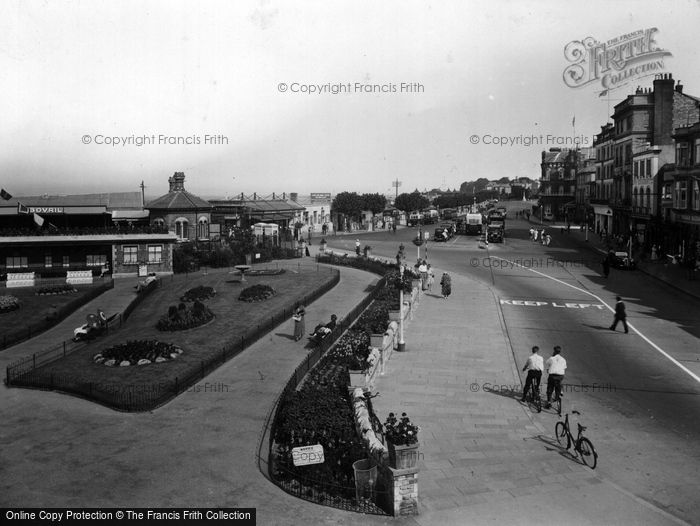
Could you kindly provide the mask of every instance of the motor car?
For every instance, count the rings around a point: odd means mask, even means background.
[[[552,221],[554,220],[554,216],[552,212],[544,212],[543,215],[543,220],[548,221]]]
[[[451,236],[449,229],[443,227],[439,227],[434,230],[433,239],[433,241],[439,242],[442,241],[447,241]]]
[[[503,243],[504,231],[503,225],[499,224],[492,224],[487,226],[487,238],[488,242]]]
[[[618,251],[610,255],[610,263],[611,267],[621,270],[632,270],[636,269],[636,263],[633,258],[629,257],[628,253],[623,251]]]

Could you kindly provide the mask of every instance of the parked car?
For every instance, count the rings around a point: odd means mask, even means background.
[[[636,262],[629,256],[627,252],[619,251],[610,254],[610,265],[614,268],[621,270],[632,270],[636,269]]]

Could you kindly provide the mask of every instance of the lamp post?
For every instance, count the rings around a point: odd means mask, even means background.
[[[404,287],[403,283],[404,271],[404,266],[402,263],[400,266],[400,307],[399,330],[399,340],[397,348],[397,351],[401,352],[405,351],[404,332]]]
[[[540,223],[542,226],[543,222],[543,206],[541,203],[540,208]]]

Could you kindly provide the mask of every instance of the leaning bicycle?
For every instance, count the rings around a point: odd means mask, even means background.
[[[569,414],[567,413],[563,422],[557,422],[555,429],[555,435],[559,444],[563,446],[566,439],[566,449],[568,450],[573,446],[575,454],[580,456],[583,463],[592,469],[596,468],[598,455],[593,445],[589,439],[583,436],[583,433],[587,428],[579,423],[577,423],[578,429],[578,433],[575,439],[571,432],[569,421]],[[580,415],[579,411],[573,410],[572,414]]]

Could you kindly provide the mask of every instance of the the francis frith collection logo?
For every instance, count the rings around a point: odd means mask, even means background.
[[[566,85],[572,88],[577,88],[600,82],[602,89],[600,96],[606,95],[609,91],[623,86],[635,79],[659,73],[665,68],[664,58],[672,56],[670,52],[659,47],[654,38],[658,28],[650,28],[639,30],[602,42],[590,37],[568,43],[564,49],[565,58],[570,63],[563,72],[563,79]]]

